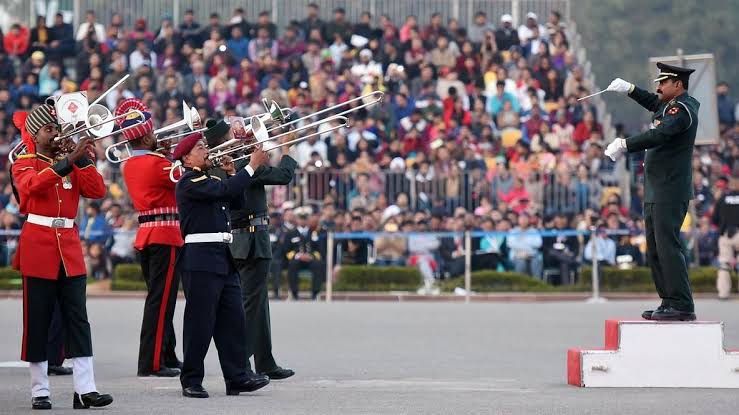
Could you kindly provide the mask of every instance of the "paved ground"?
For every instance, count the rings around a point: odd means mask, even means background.
[[[100,389],[113,394],[116,402],[104,412],[111,414],[335,414],[457,414],[478,413],[523,414],[572,414],[737,413],[739,394],[736,390],[583,389],[566,386],[566,348],[573,346],[602,346],[604,318],[634,316],[651,303],[623,301],[591,305],[578,302],[560,303],[332,303],[273,303],[274,350],[282,363],[297,370],[298,375],[287,381],[275,382],[252,396],[226,397],[214,348],[207,358],[205,387],[211,392],[210,400],[183,399],[177,379],[140,379],[135,377],[138,333],[142,304],[140,299],[90,299],[89,312],[93,329],[97,383]],[[0,413],[30,413],[27,369],[0,367]],[[21,302],[15,298],[0,301],[0,362],[18,360],[21,329]],[[739,347],[739,302],[698,301],[699,318],[725,320],[727,346]],[[71,413],[71,378],[52,378],[54,413]],[[181,333],[182,308],[178,307],[176,326]]]

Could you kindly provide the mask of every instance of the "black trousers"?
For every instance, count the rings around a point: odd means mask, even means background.
[[[141,252],[141,262],[142,270],[147,289],[147,296],[145,302],[140,337],[140,345],[138,359],[138,372],[158,372],[162,366],[176,367],[177,359],[175,352],[176,339],[173,324],[173,319],[180,279],[179,275],[175,269],[175,261],[178,249],[174,246],[156,244],[145,247]]]
[[[288,260],[288,279],[293,299],[299,299],[298,271],[305,269],[311,270],[312,276],[312,298],[316,298],[320,291],[322,284],[325,279],[324,275],[325,267],[323,261],[313,260],[309,262],[305,262],[295,259]]]
[[[645,216],[647,251],[647,259],[652,272],[652,276],[658,293],[662,300],[662,305],[670,306],[682,311],[694,312],[694,305],[688,276],[686,256],[680,240],[680,228],[687,212],[688,202],[679,202],[677,203],[645,203]]]
[[[576,255],[565,252],[563,250],[551,249],[546,253],[549,255],[549,261],[554,265],[558,267],[560,271],[560,284],[569,284],[572,270],[577,270],[579,264]]]
[[[206,272],[182,271],[181,275],[186,299],[183,336],[184,359],[180,380],[183,388],[202,384],[204,373],[204,361],[212,338],[215,342],[224,378],[228,382],[240,382],[246,379],[247,358],[246,349],[247,338],[243,307],[241,299],[241,287],[238,273],[234,270],[231,274],[225,275]]]
[[[41,362],[49,360],[48,351],[48,340],[49,330],[55,306],[58,302],[61,318],[62,329],[65,333],[64,340],[64,354],[66,358],[85,357],[92,356],[92,342],[86,307],[86,276],[67,277],[64,268],[60,265],[59,278],[54,280],[24,276],[23,281],[23,333],[21,359],[30,362]],[[55,353],[54,358],[59,358]]]
[[[64,333],[60,306],[58,301],[56,301],[52,315],[51,321],[48,332],[47,355],[49,366],[61,366],[65,360],[64,353]]]
[[[272,258],[270,264],[270,273],[272,278],[274,298],[279,300],[279,293],[281,282],[282,271],[284,267],[283,260]]]
[[[276,369],[277,365],[272,354],[271,329],[267,283],[271,260],[264,258],[250,258],[248,259],[237,259],[236,264],[241,280],[242,296],[247,332],[247,359],[254,355],[254,364],[256,372],[261,373],[269,372]],[[250,365],[248,359],[246,365]]]

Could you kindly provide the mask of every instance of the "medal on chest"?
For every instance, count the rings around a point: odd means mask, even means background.
[[[72,188],[72,183],[70,178],[68,177],[70,176],[64,176],[62,179],[62,186],[63,188],[68,190]]]

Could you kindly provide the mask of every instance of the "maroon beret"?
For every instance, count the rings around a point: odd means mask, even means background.
[[[194,133],[187,136],[178,142],[175,147],[172,155],[174,160],[179,160],[190,152],[195,146],[199,141],[203,139],[203,135],[200,133]]]

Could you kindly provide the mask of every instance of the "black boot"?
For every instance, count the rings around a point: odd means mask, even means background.
[[[181,372],[180,369],[163,366],[161,366],[159,370],[155,372],[153,371],[139,371],[137,374],[138,377],[175,377],[179,376]]]
[[[76,409],[87,409],[90,407],[101,407],[109,405],[113,402],[113,397],[108,394],[101,394],[97,392],[91,392],[86,394],[80,395],[76,392],[74,393],[73,408]]]
[[[47,374],[50,375],[62,376],[66,375],[70,375],[73,373],[73,369],[70,367],[59,366],[53,365],[49,365],[47,370]]]
[[[260,374],[265,375],[271,380],[279,380],[288,378],[294,375],[296,373],[291,369],[283,368],[278,366],[278,367],[271,371],[262,373]]]
[[[238,382],[234,382],[226,381],[226,391],[227,395],[238,395],[242,392],[253,392],[264,387],[265,386],[270,383],[269,377],[263,375],[259,375],[253,374],[246,379],[242,381]]]
[[[197,398],[208,398],[209,396],[208,392],[200,385],[191,386],[183,388],[182,393],[184,397]]]
[[[45,410],[48,409],[52,409],[52,405],[49,397],[47,396],[42,396],[40,397],[33,397],[32,400],[32,409],[36,410],[37,409],[41,409]]]
[[[666,307],[666,306],[662,304],[654,310],[647,310],[642,313],[642,318],[648,320],[653,320],[652,316],[654,312],[659,311],[663,311]]]

